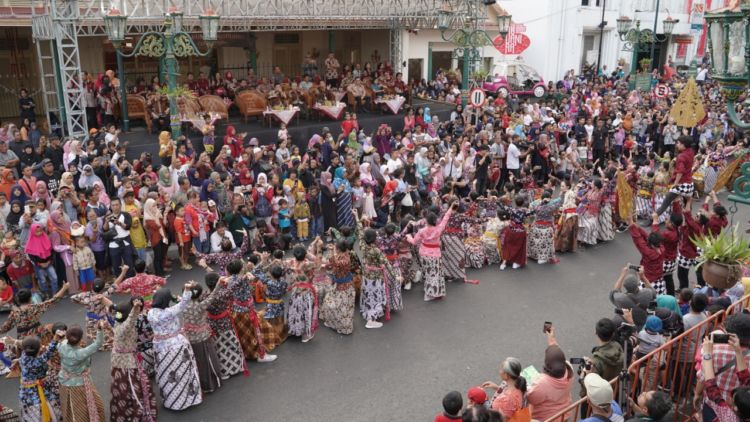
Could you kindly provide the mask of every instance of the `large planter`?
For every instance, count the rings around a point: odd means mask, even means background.
[[[702,275],[707,284],[718,289],[728,289],[734,286],[741,278],[741,271],[739,265],[730,265],[712,261],[707,261],[702,266]]]

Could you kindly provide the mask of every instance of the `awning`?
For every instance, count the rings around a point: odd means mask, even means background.
[[[693,37],[690,35],[673,35],[672,38],[673,42],[679,44],[691,44],[693,41]]]

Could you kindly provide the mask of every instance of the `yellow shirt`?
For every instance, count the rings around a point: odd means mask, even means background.
[[[132,243],[134,248],[138,249],[147,247],[147,242],[145,232],[140,224],[140,219],[134,217],[133,222],[130,231],[130,235]]]

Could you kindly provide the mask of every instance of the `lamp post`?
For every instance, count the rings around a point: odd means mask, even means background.
[[[744,130],[750,129],[750,123],[742,121],[736,111],[736,103],[742,96],[747,94],[747,89],[750,82],[750,72],[748,72],[748,63],[750,63],[750,4],[744,1],[739,9],[720,12],[708,12],[705,16],[708,32],[709,55],[711,62],[711,78],[718,82],[722,94],[727,102],[727,114],[734,125]]]
[[[630,75],[631,84],[634,84],[635,76],[637,72],[637,60],[639,52],[647,52],[646,48],[650,46],[650,58],[652,66],[654,61],[654,48],[656,42],[663,42],[669,39],[674,29],[675,24],[680,21],[667,16],[663,23],[663,29],[665,35],[660,37],[656,32],[656,27],[658,16],[659,1],[657,0],[657,5],[654,26],[654,30],[640,28],[641,23],[640,20],[635,20],[635,27],[633,27],[634,20],[626,16],[622,16],[616,20],[618,34],[621,40],[625,42],[623,50],[632,52]]]
[[[453,11],[446,2],[438,13],[437,24],[443,40],[455,45],[452,54],[452,59],[463,59],[462,78],[462,103],[465,108],[468,99],[469,75],[474,67],[472,64],[481,61],[481,53],[478,49],[493,44],[492,39],[482,27],[485,16],[485,7],[490,4],[487,0],[461,0],[457,5],[459,10]],[[504,12],[498,15],[498,27],[500,35],[506,37],[511,23],[511,16]],[[460,27],[452,31],[449,30],[456,25]]]
[[[189,34],[183,31],[183,13],[176,11],[171,11],[165,15],[164,28],[162,32],[149,31],[143,34],[135,46],[132,52],[127,54],[122,52],[121,47],[125,38],[127,18],[116,9],[110,9],[104,18],[106,32],[118,55],[118,65],[120,65],[123,57],[145,56],[163,59],[166,65],[168,93],[172,136],[176,138],[180,136],[180,126],[175,93],[177,86],[178,67],[177,58],[192,56],[206,57],[210,52],[212,45],[217,39],[219,17],[209,8],[199,18],[203,39],[209,47],[205,53],[200,51]],[[121,74],[121,90],[123,97],[123,104],[128,103],[124,87],[125,83],[122,73],[123,69],[118,69]],[[126,104],[123,112],[127,114]]]

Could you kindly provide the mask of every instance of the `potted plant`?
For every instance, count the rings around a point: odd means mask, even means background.
[[[651,59],[647,58],[643,58],[639,63],[643,72],[650,72],[651,68],[651,63],[652,63]]]
[[[735,285],[741,279],[741,266],[746,265],[750,260],[750,241],[742,236],[737,225],[732,228],[725,228],[717,236],[709,235],[692,239],[696,246],[702,250],[702,254],[698,259],[698,264],[702,266],[702,275],[708,285],[718,289],[727,289]]]

